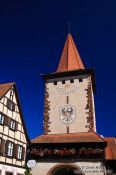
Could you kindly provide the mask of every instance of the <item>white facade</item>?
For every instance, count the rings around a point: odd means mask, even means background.
[[[25,169],[24,168],[25,163],[26,151],[27,139],[25,131],[24,124],[22,121],[22,116],[19,105],[18,98],[16,93],[16,89],[14,84],[13,84],[2,97],[0,100],[0,115],[3,116],[4,121],[0,123],[0,144],[1,148],[0,153],[0,173],[2,173],[2,175],[10,173],[15,174],[24,174]],[[9,88],[9,84],[4,84],[3,87],[7,89],[7,85]]]
[[[23,168],[16,167],[2,164],[0,164],[0,175],[4,175],[8,172],[13,174],[11,175],[23,175],[25,171],[25,169]]]

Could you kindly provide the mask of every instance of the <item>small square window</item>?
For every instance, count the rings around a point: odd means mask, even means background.
[[[16,122],[13,120],[11,120],[9,126],[9,127],[11,130],[15,130],[16,126]]]
[[[65,84],[65,80],[62,80],[62,84]]]
[[[74,83],[74,79],[72,79],[71,78],[70,83]]]
[[[7,102],[7,106],[9,110],[14,111],[15,111],[15,105],[12,101],[8,99]]]
[[[57,81],[54,81],[54,85],[57,85]]]
[[[4,116],[1,112],[0,114],[0,124],[3,124],[4,122]]]
[[[81,78],[79,78],[79,82],[83,82],[83,79]]]

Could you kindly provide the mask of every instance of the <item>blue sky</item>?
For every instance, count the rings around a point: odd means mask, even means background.
[[[69,20],[71,24],[71,32],[86,68],[96,68],[96,77],[97,91],[95,95],[95,100],[97,124],[97,129],[98,133],[107,136],[116,136],[116,109],[115,105],[116,97],[116,67],[115,69],[116,61],[116,9],[115,11],[116,4],[116,0],[62,0],[36,0],[32,1],[28,0],[5,0],[0,2],[0,60],[1,70],[0,83],[15,81],[17,85],[25,121],[29,134],[30,138],[36,137],[42,133],[43,102],[44,85],[40,75],[41,74],[53,72],[56,70],[61,54],[68,31],[67,24]]]

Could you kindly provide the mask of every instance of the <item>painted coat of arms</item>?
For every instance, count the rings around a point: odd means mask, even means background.
[[[68,125],[69,124],[73,122],[75,118],[76,114],[75,116],[76,110],[74,106],[67,105],[69,106],[65,106],[61,108],[60,109],[60,119],[62,122],[63,123]]]

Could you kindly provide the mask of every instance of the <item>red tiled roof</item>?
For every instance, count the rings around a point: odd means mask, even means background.
[[[80,143],[95,142],[104,142],[104,139],[102,138],[94,132],[82,132],[82,133],[66,134],[56,134],[42,135],[31,140],[32,143]]]
[[[9,90],[15,83],[7,83],[3,84],[0,84],[0,98],[2,98]]]
[[[77,70],[84,69],[84,66],[80,56],[77,49],[73,39],[70,33],[69,33],[66,40],[63,51],[61,56],[59,65],[57,71],[58,72],[62,72],[66,71]]]
[[[116,160],[116,139],[113,137],[109,137],[111,138],[104,138],[106,142],[107,140],[107,147],[105,149],[105,156],[106,160]]]

